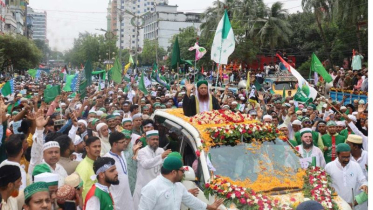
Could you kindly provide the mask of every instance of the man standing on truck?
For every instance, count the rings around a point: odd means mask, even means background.
[[[184,115],[189,117],[205,111],[209,111],[216,110],[220,109],[219,103],[217,99],[212,95],[209,93],[208,86],[208,82],[205,80],[201,81],[198,81],[196,84],[197,91],[195,91],[195,95],[191,96],[191,92],[192,90],[195,86],[194,85],[189,83],[190,82],[185,82],[185,85],[187,92],[184,97],[183,102],[183,107]]]

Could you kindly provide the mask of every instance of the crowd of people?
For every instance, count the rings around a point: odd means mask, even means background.
[[[0,134],[1,138],[0,151],[0,179],[1,209],[25,209],[29,210],[44,209],[109,209],[124,210],[179,209],[182,203],[192,209],[217,209],[224,201],[219,199],[209,205],[197,199],[198,189],[186,190],[181,183],[184,171],[181,155],[176,151],[160,147],[157,125],[150,117],[156,109],[167,109],[182,108],[186,116],[193,116],[201,112],[222,109],[249,114],[252,118],[272,125],[285,134],[290,144],[297,149],[303,158],[315,157],[317,166],[324,168],[331,177],[333,186],[341,197],[357,209],[367,209],[368,152],[368,104],[363,101],[355,101],[350,104],[345,104],[345,98],[339,102],[320,96],[315,101],[304,104],[294,101],[292,96],[285,97],[255,90],[249,95],[244,87],[234,94],[227,85],[224,90],[219,90],[204,80],[192,82],[185,81],[183,86],[176,80],[168,89],[158,84],[151,85],[147,95],[140,91],[135,79],[131,83],[111,84],[101,89],[100,84],[96,82],[89,86],[84,97],[77,93],[63,92],[50,103],[45,102],[43,93],[45,86],[51,83],[56,84],[63,82],[43,76],[37,80],[26,77],[14,81],[14,94],[0,98]],[[361,72],[356,73],[357,84],[351,82],[346,84],[361,88],[365,80],[361,81]],[[351,196],[352,188],[356,197]]]

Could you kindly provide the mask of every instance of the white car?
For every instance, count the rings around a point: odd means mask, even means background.
[[[184,164],[187,168],[183,182],[184,186],[188,189],[199,188],[198,198],[203,201],[210,204],[215,200],[216,196],[205,196],[204,191],[206,186],[212,179],[212,174],[227,177],[232,180],[237,181],[248,179],[255,183],[259,176],[263,178],[264,175],[269,173],[262,170],[275,171],[270,177],[282,179],[296,174],[301,167],[298,156],[288,143],[278,139],[271,141],[266,141],[259,147],[250,143],[241,143],[233,146],[225,145],[216,146],[209,149],[209,154],[207,155],[204,150],[199,150],[203,146],[201,138],[203,131],[199,130],[188,121],[186,117],[176,116],[175,111],[165,110],[156,110],[152,117],[159,131],[160,147],[174,151],[178,151],[182,155]],[[310,198],[305,198],[303,192],[303,187],[287,187],[265,186],[264,182],[262,189],[257,182],[255,186],[261,189],[260,193],[267,196],[271,199],[275,199],[282,203],[287,203],[294,202],[295,198],[297,204]],[[338,205],[339,209],[350,210],[350,206],[340,196],[333,196],[333,201]],[[221,206],[220,209],[240,209],[233,203],[225,202],[225,206]],[[263,164],[270,163],[268,170],[261,168]],[[189,209],[182,205],[183,210]]]

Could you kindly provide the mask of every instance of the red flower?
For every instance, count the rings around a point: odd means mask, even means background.
[[[236,198],[240,198],[241,197],[241,193],[239,191],[235,191],[235,194]]]
[[[228,192],[226,196],[229,200],[231,198],[231,194],[233,193],[230,192],[229,193]]]
[[[252,131],[250,130],[248,130],[248,134],[252,134]]]
[[[200,151],[198,149],[196,152],[196,156],[199,157],[200,157]]]
[[[245,198],[242,198],[238,201],[242,204],[246,204],[246,202]]]
[[[299,147],[297,147],[299,146],[295,147],[295,148],[299,153]]]
[[[296,201],[295,198],[291,198],[290,200],[291,202],[295,202]]]
[[[250,123],[249,128],[253,128],[253,125],[251,124]]]
[[[207,182],[205,185],[205,188],[209,188],[210,186],[209,182],[208,184]]]

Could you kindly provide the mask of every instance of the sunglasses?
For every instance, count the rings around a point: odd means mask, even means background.
[[[312,124],[312,122],[310,121],[305,121],[304,124]]]

